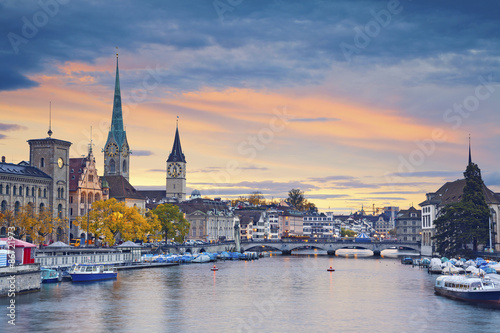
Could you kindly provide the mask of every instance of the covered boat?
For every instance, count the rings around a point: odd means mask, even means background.
[[[446,276],[444,275],[437,278],[435,284],[435,290],[436,294],[464,301],[486,304],[497,307],[500,307],[500,283],[487,278],[460,276]]]
[[[58,271],[53,269],[46,268],[42,268],[40,269],[41,275],[41,282],[44,283],[56,283],[60,281],[61,281],[60,275]]]
[[[85,282],[105,280],[116,279],[117,277],[117,268],[112,265],[98,264],[76,264],[72,266],[70,273],[73,282]]]

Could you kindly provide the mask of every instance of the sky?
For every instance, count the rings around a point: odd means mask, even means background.
[[[496,1],[335,1],[221,0],[147,1],[1,0],[0,5],[0,153],[10,164],[29,159],[28,139],[47,137],[50,102],[53,137],[72,142],[70,157],[86,156],[91,135],[99,173],[103,174],[103,149],[111,121],[117,46],[118,50],[124,122],[131,151],[130,182],[138,189],[165,189],[166,162],[173,143],[177,116],[182,147],[186,157],[188,194],[196,188],[209,197],[234,198],[259,191],[268,199],[286,198],[288,190],[299,187],[320,210],[340,213],[388,206],[409,207],[425,200],[425,193],[436,191],[443,183],[462,178],[468,159],[468,143],[470,134],[473,161],[479,165],[487,187],[500,193],[500,83],[500,3]]]

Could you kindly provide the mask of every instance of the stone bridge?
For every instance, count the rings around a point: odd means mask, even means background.
[[[327,240],[311,240],[307,241],[299,240],[256,241],[251,241],[243,240],[237,245],[234,241],[230,241],[215,243],[211,243],[199,245],[171,245],[163,246],[161,250],[173,253],[190,253],[211,252],[234,251],[242,252],[247,251],[253,251],[272,250],[281,251],[283,255],[289,255],[294,250],[309,248],[314,248],[324,250],[330,255],[335,255],[336,251],[340,249],[365,249],[373,251],[374,255],[377,256],[384,250],[389,249],[397,249],[401,248],[413,250],[420,253],[421,250],[420,243],[414,242],[388,241],[363,243],[350,240],[339,241]],[[237,248],[240,244],[240,249]]]
[[[236,251],[236,245],[234,241],[224,241],[226,242],[211,243],[196,245],[187,245],[183,244],[179,245],[165,245],[160,248],[164,251],[171,253],[190,253],[194,254],[204,252],[213,252]]]
[[[283,255],[289,255],[294,250],[309,248],[314,248],[324,250],[330,255],[335,255],[336,251],[340,249],[364,249],[373,251],[375,256],[379,256],[382,251],[388,249],[398,249],[402,248],[416,251],[420,253],[421,249],[420,243],[414,242],[388,241],[363,243],[350,240],[339,241],[327,240],[311,240],[307,241],[299,240],[290,240],[281,241],[242,241],[241,246],[241,251],[248,251],[266,248],[281,251]]]

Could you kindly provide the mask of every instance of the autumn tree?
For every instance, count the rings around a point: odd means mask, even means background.
[[[153,212],[158,218],[162,231],[164,235],[165,241],[172,238],[178,242],[182,242],[189,231],[190,224],[185,218],[183,213],[180,211],[178,206],[169,204],[161,204],[156,207]]]
[[[96,239],[100,238],[109,244],[114,244],[119,237],[122,240],[133,240],[140,239],[145,240],[151,228],[146,218],[140,213],[136,207],[127,207],[124,202],[119,202],[113,198],[105,201],[95,201],[92,205],[91,209],[87,215],[78,217],[77,222],[81,229],[87,230],[95,235]]]
[[[31,239],[33,243],[37,244],[41,243],[46,240],[46,237],[59,228],[65,229],[66,225],[66,221],[57,217],[54,217],[51,209],[43,209],[36,214],[35,213],[33,219],[28,230],[27,229],[27,234]]]
[[[248,201],[251,205],[256,206],[265,205],[266,203],[265,199],[262,193],[258,191],[255,191],[250,194],[248,198]]]
[[[305,198],[304,197],[304,192],[299,189],[291,189],[288,193],[288,195],[287,202],[298,210],[302,210]]]

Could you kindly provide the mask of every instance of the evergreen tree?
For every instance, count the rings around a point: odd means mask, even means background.
[[[435,237],[436,251],[443,255],[447,256],[462,255],[466,256],[471,254],[466,245],[472,244],[473,251],[477,251],[477,245],[480,243],[486,243],[488,236],[488,231],[490,212],[483,191],[484,186],[479,167],[470,161],[464,173],[466,182],[464,187],[461,201],[457,203],[447,205],[441,209],[439,217],[434,221],[435,227]]]

